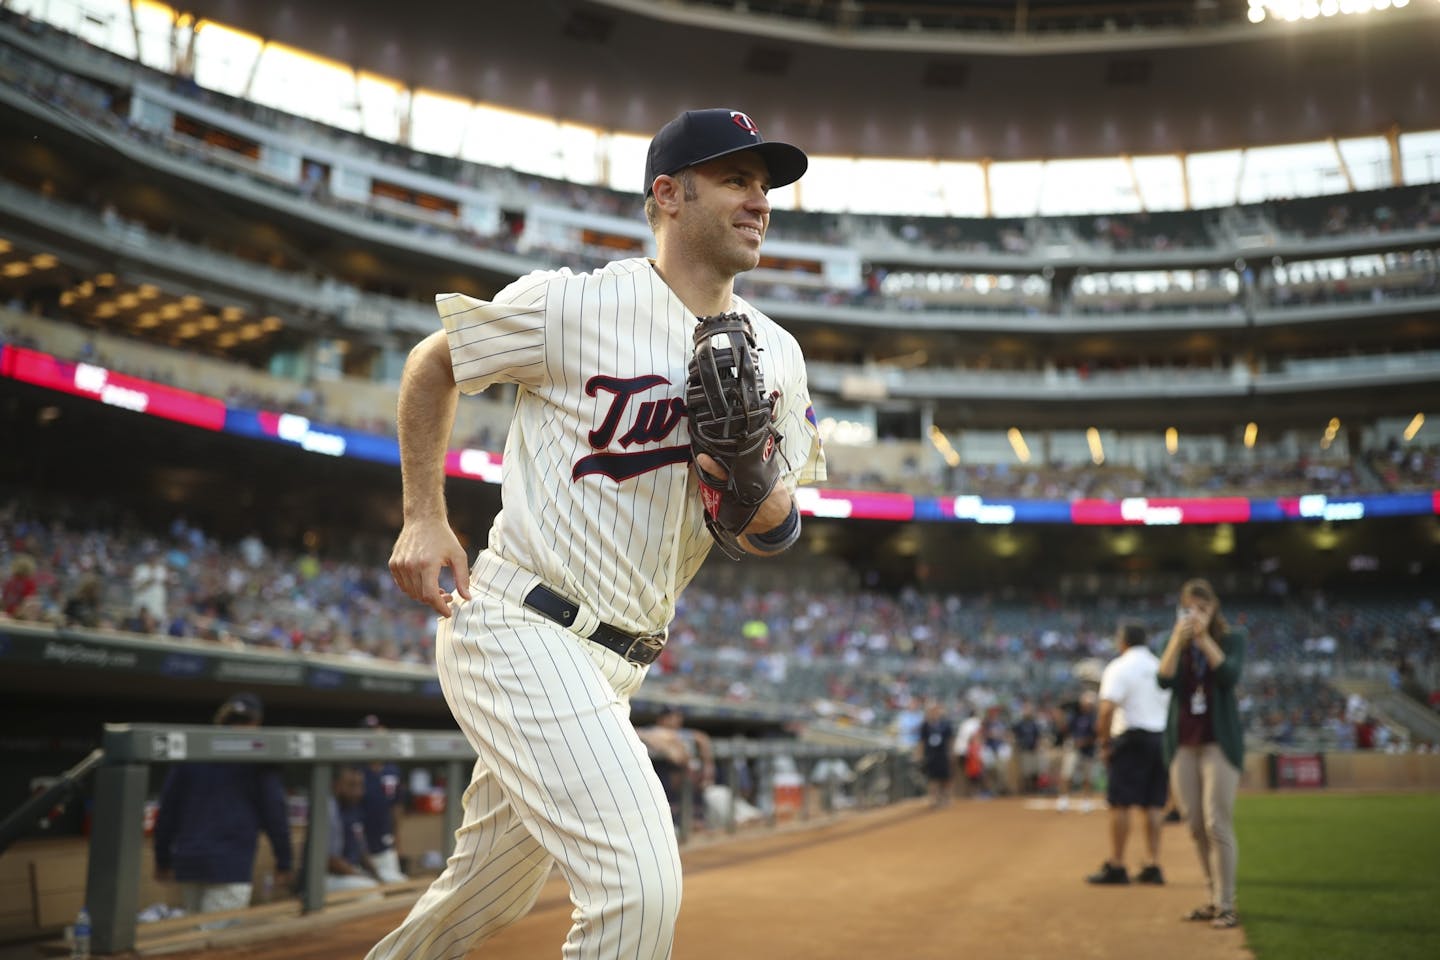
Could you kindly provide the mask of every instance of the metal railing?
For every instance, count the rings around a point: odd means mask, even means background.
[[[422,730],[380,732],[320,729],[110,724],[105,727],[96,781],[85,900],[92,919],[94,950],[102,955],[135,948],[145,805],[151,765],[192,762],[274,764],[309,768],[308,822],[302,857],[301,909],[309,914],[325,906],[330,818],[329,797],[335,766],[378,761],[443,764],[445,779],[442,837],[446,858],[454,849],[454,833],[461,823],[463,789],[468,785],[475,754],[462,734]],[[713,742],[716,765],[725,764],[732,791],[722,826],[731,833],[737,828],[738,797],[733,787],[741,781],[741,765],[754,760],[756,785],[762,796],[770,796],[782,758],[789,758],[800,777],[801,800],[793,812],[801,820],[809,818],[816,788],[821,811],[836,811],[842,791],[850,790],[849,803],[860,808],[898,801],[913,792],[910,757],[902,750],[737,739]],[[679,795],[678,836],[683,844],[695,827],[697,793],[688,779]],[[774,825],[780,812],[770,803],[765,818]]]
[[[384,760],[444,763],[446,777],[443,837],[447,856],[453,848],[453,835],[459,824],[463,785],[467,784],[474,754],[463,735],[438,731],[341,731],[280,728],[106,724],[102,744],[105,756],[96,778],[93,821],[86,889],[86,903],[93,922],[93,948],[101,954],[132,950],[135,944],[144,813],[150,765],[160,763],[194,762],[302,765],[309,767],[309,818],[302,859],[304,878],[301,896],[306,913],[324,906],[330,823],[328,799],[335,765]]]

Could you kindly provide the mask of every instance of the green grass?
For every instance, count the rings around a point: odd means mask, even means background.
[[[1374,794],[1244,794],[1237,800],[1236,823],[1239,851],[1237,900],[1246,939],[1258,960],[1434,960],[1440,956],[1440,794],[1378,795]]]

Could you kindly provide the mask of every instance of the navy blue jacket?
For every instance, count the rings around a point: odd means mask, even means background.
[[[177,881],[207,883],[247,883],[252,881],[259,832],[262,828],[269,838],[279,872],[292,870],[292,851],[283,785],[277,767],[235,763],[191,763],[174,766],[168,775],[162,789],[154,834],[154,850],[157,869],[173,869]]]

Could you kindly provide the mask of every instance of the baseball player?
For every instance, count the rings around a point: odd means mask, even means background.
[[[656,235],[657,257],[620,260],[588,274],[536,271],[484,302],[454,293],[436,297],[444,327],[414,348],[403,373],[398,410],[405,519],[389,564],[400,589],[440,614],[435,658],[446,701],[478,754],[453,857],[400,926],[372,949],[369,960],[454,960],[528,911],[554,863],[568,882],[576,910],[563,957],[636,959],[669,957],[681,894],[680,863],[667,798],[629,718],[629,700],[662,647],[678,596],[713,546],[695,468],[724,476],[724,465],[691,450],[684,397],[697,317],[733,311],[749,316],[786,465],[737,541],[747,554],[777,553],[795,542],[800,526],[792,495],[796,484],[825,479],[824,459],[810,406],[803,356],[794,338],[732,292],[734,275],[756,267],[769,220],[768,189],[798,180],[809,161],[797,147],[764,139],[750,116],[727,108],[685,112],[656,133],[647,152],[646,215]],[[459,393],[474,394],[499,381],[518,385],[518,398],[504,453],[501,510],[473,567],[449,525],[443,496],[444,456]],[[448,566],[456,578],[454,594],[444,591],[440,571]]]

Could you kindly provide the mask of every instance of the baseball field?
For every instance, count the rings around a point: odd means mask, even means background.
[[[1238,883],[1247,942],[1259,960],[1320,957],[1330,960],[1420,960],[1440,956],[1440,794],[1391,795],[1322,794],[1318,795],[1259,794],[1242,796],[1236,814],[1241,855]]]
[[[1239,887],[1241,929],[1218,931],[1179,919],[1207,896],[1185,826],[1167,825],[1161,842],[1166,886],[1093,887],[1082,881],[1105,856],[1107,814],[1056,811],[1046,800],[960,800],[939,811],[920,800],[812,826],[702,839],[685,849],[685,895],[674,955],[679,960],[831,960],[835,958],[1093,960],[1398,960],[1435,957],[1440,934],[1440,794],[1241,794],[1237,816],[1241,853]],[[185,957],[212,960],[354,960],[404,915],[399,903],[339,908],[334,917],[267,943],[221,945]],[[556,956],[571,920],[566,886],[554,875],[532,913],[471,954],[493,960]]]

